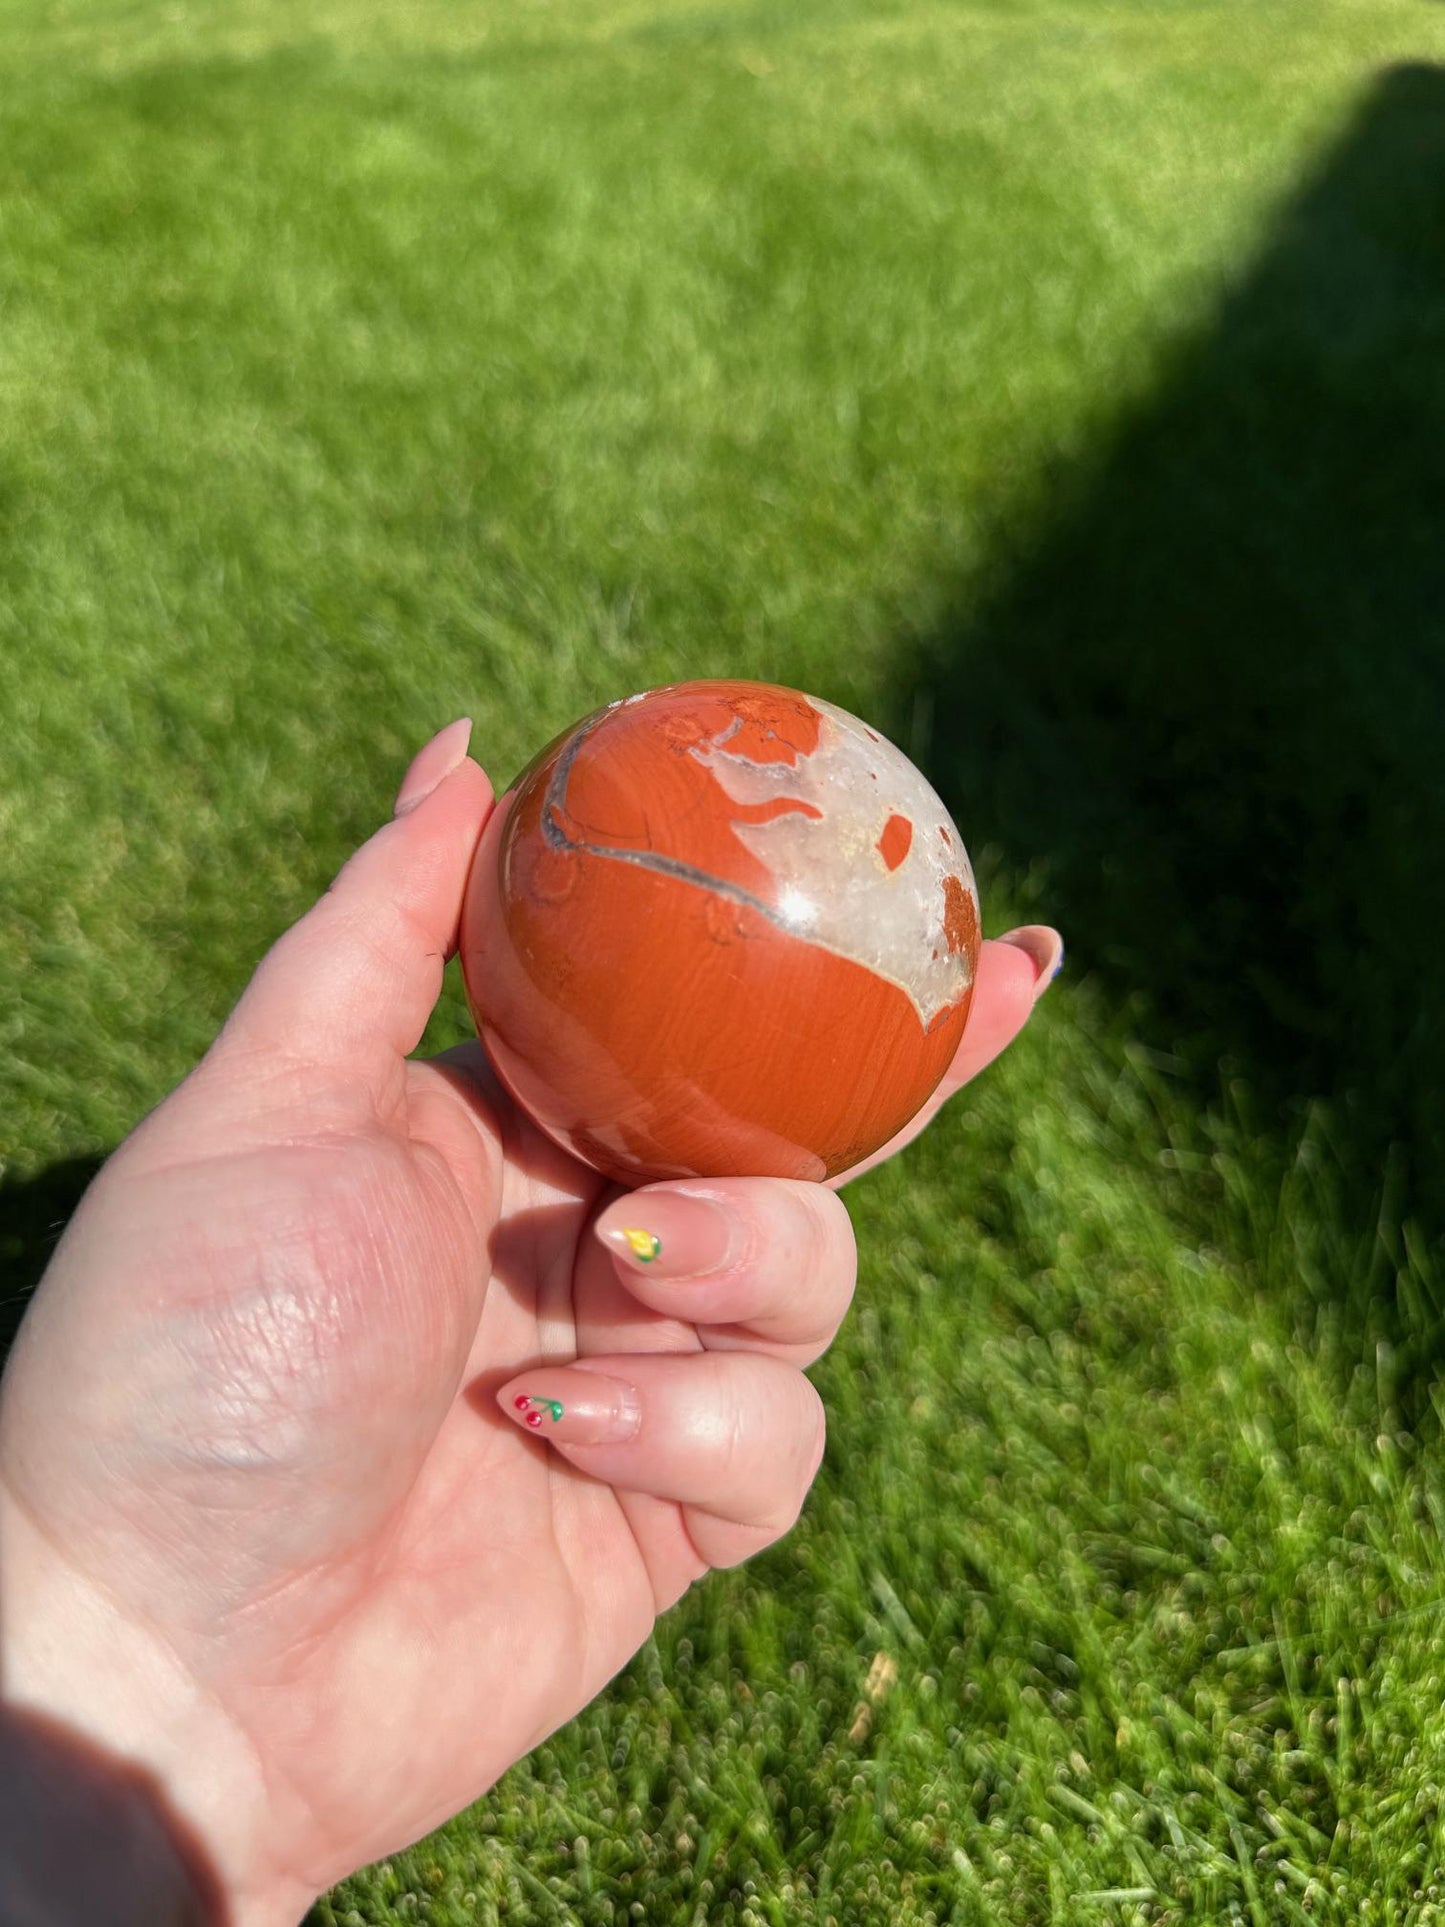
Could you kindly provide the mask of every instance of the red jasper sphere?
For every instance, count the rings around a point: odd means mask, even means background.
[[[963,842],[935,793],[904,755],[861,721],[811,696],[766,684],[715,680],[674,685],[625,699],[583,719],[542,752],[496,808],[479,847],[463,909],[461,955],[469,1002],[484,1047],[509,1093],[556,1142],[625,1184],[676,1176],[771,1175],[818,1180],[845,1170],[888,1141],[927,1101],[955,1053],[969,1007],[979,947],[977,890]]]

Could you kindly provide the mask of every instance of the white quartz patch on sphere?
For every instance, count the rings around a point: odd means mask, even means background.
[[[731,800],[744,807],[795,804],[760,822],[736,821],[733,832],[775,880],[774,913],[802,939],[819,944],[893,982],[911,999],[926,1027],[940,1011],[958,1003],[971,984],[970,956],[951,933],[951,900],[962,886],[975,923],[979,912],[976,885],[962,838],[939,797],[903,752],[853,717],[816,697],[809,699],[821,719],[819,746],[794,762],[758,761],[729,747],[736,724],[689,752],[707,768]]]

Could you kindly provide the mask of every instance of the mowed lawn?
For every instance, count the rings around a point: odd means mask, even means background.
[[[979,864],[990,932],[1025,914],[1060,922],[1071,960],[1029,1036],[906,1155],[850,1191],[863,1254],[858,1309],[816,1378],[831,1410],[830,1450],[803,1523],[766,1559],[698,1587],[602,1700],[441,1833],[320,1902],[315,1923],[719,1923],[721,1927],[1445,1921],[1445,1444],[1441,1437],[1445,878],[1445,10],[1431,0],[799,0],[794,4],[621,0],[0,0],[0,1257],[11,1319],[89,1170],[203,1049],[262,951],[381,817],[414,746],[461,712],[499,780],[596,702],[685,675],[750,674],[813,689],[886,727],[944,788]],[[454,987],[428,1041],[465,1032]]]

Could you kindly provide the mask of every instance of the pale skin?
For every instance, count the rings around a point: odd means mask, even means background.
[[[719,1243],[679,1232],[667,1276],[624,1251],[623,1228],[667,1219],[669,1185],[625,1195],[557,1149],[509,1105],[473,1046],[428,1063],[411,1059],[436,998],[492,792],[456,724],[422,750],[403,783],[396,817],[356,854],[315,909],[274,946],[203,1062],[111,1157],[68,1228],[24,1325],[0,1391],[0,1611],[6,1711],[0,1742],[0,1921],[88,1919],[85,1879],[106,1879],[108,1919],[287,1927],[336,1879],[420,1836],[469,1802],[599,1692],[691,1583],[776,1541],[794,1522],[824,1452],[824,1412],[804,1371],[828,1346],[851,1300],[856,1251],[836,1190],[761,1178],[707,1183]],[[938,1097],[886,1156],[1015,1036],[1059,960],[1054,933],[1032,928],[985,946],[965,1041]],[[57,1795],[33,1763],[52,1742],[114,1779],[118,1810]],[[631,1430],[611,1443],[568,1442],[550,1401],[604,1432],[620,1386]],[[527,1429],[518,1398],[542,1397],[543,1429]]]

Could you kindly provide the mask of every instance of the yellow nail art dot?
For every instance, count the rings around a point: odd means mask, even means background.
[[[637,1258],[644,1263],[649,1263],[661,1253],[661,1241],[656,1235],[641,1229],[626,1228],[623,1233]]]

